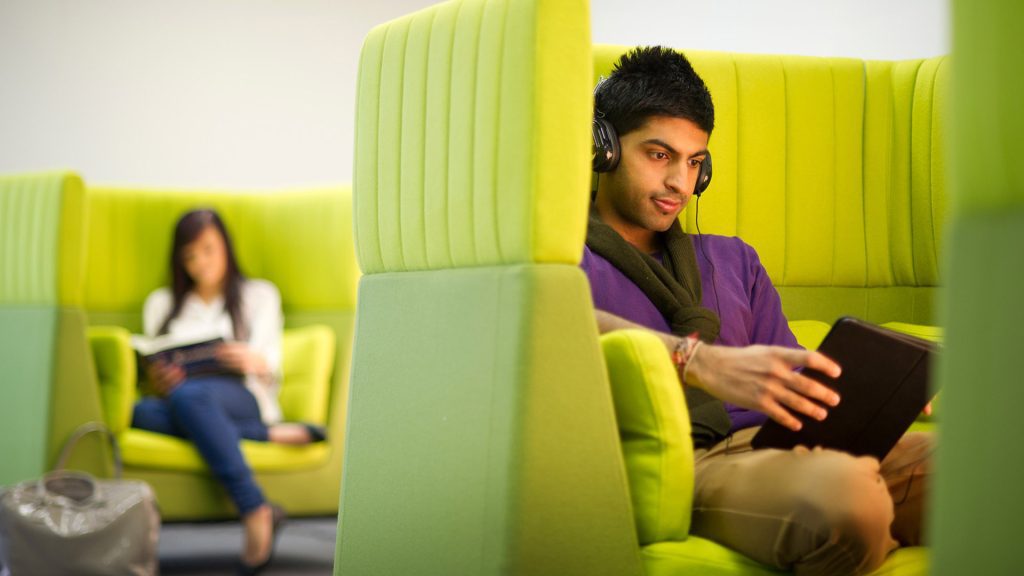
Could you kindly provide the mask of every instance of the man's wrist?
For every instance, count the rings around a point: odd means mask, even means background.
[[[685,383],[687,369],[701,344],[696,331],[679,339],[672,350],[671,357],[681,380]]]

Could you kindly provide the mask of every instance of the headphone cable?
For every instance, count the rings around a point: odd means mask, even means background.
[[[717,290],[717,284],[716,280],[715,267],[711,259],[707,256],[699,223],[699,210],[700,196],[696,196],[695,213],[695,224],[697,231],[698,239],[700,246],[701,252],[705,260],[709,264],[711,271],[711,276],[713,291],[715,298],[715,311],[721,319],[721,311],[719,298]]]

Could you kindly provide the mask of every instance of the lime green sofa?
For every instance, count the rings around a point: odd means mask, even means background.
[[[333,514],[337,511],[347,395],[347,381],[357,277],[351,230],[351,200],[348,188],[237,193],[84,187],[76,176],[56,175],[7,179],[12,182],[46,182],[78,201],[77,235],[59,245],[60,250],[73,250],[82,273],[64,321],[58,325],[58,346],[47,362],[60,375],[47,386],[30,385],[49,392],[49,402],[37,401],[28,417],[40,421],[37,438],[47,446],[33,468],[25,467],[19,476],[34,476],[53,462],[55,451],[77,424],[101,419],[116,433],[124,456],[126,476],[146,480],[154,487],[165,520],[190,520],[232,517],[235,511],[192,445],[184,440],[130,428],[131,408],[138,394],[136,357],[129,344],[129,334],[141,332],[141,305],[151,290],[166,284],[171,237],[175,221],[186,209],[206,205],[219,210],[234,238],[239,263],[246,274],[275,282],[281,293],[285,319],[281,405],[286,419],[327,425],[328,442],[293,447],[243,440],[242,448],[268,498],[283,505],[293,515]],[[108,456],[100,444],[92,440],[77,454],[73,466],[100,472],[108,471]],[[25,195],[36,211],[68,211],[60,201],[43,204],[40,194]],[[15,364],[42,371],[44,358],[22,358]],[[72,270],[60,253],[49,261],[61,271]]]
[[[452,0],[374,28],[364,43],[359,74],[354,192],[357,251],[362,270],[352,371],[350,407],[335,574],[465,574],[652,575],[776,573],[720,545],[688,534],[693,451],[678,384],[661,344],[637,331],[598,337],[586,278],[578,268],[587,220],[592,85],[623,47],[591,47],[586,0]],[[942,103],[947,66],[944,59],[895,63],[697,52],[693,62],[710,84],[720,119],[711,142],[717,173],[702,207],[702,231],[742,235],[759,249],[804,344],[814,346],[836,316],[851,314],[935,335],[931,306],[939,283],[936,256],[943,218]],[[929,565],[925,548],[895,552],[879,574],[923,574]]]

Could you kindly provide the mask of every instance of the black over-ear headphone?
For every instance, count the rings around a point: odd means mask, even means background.
[[[592,152],[592,165],[593,171],[598,173],[609,172],[616,168],[620,160],[621,152],[617,133],[612,123],[601,117],[601,113],[595,109],[595,116],[592,122],[593,147]],[[701,164],[695,185],[693,195],[699,198],[709,185],[712,177],[712,162],[710,152],[707,152]]]

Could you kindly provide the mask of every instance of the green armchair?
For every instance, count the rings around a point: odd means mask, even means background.
[[[82,273],[59,316],[49,358],[32,356],[15,359],[13,364],[26,371],[51,371],[57,374],[44,387],[37,377],[23,387],[48,391],[50,397],[23,406],[32,413],[20,418],[36,423],[32,437],[47,446],[31,467],[25,464],[16,479],[39,474],[52,463],[59,445],[79,423],[101,419],[116,433],[124,455],[126,476],[145,480],[154,487],[164,518],[171,521],[232,517],[236,512],[190,443],[180,439],[130,428],[131,409],[138,393],[136,360],[128,335],[141,331],[141,305],[150,291],[165,284],[172,229],[180,214],[194,206],[212,206],[221,213],[235,240],[240,265],[247,275],[273,281],[281,291],[285,323],[280,401],[286,419],[327,425],[328,441],[302,447],[243,441],[242,449],[267,497],[283,505],[293,515],[333,514],[337,511],[344,435],[348,368],[357,276],[351,231],[351,200],[347,188],[239,193],[164,191],[82,186],[74,175],[41,176],[71,200],[43,202],[41,193],[30,197],[36,210],[60,215],[77,208],[77,227],[63,234],[70,238],[38,263],[56,267],[59,276],[71,274],[80,264]],[[108,456],[100,442],[85,442],[71,463],[73,467],[106,473]],[[59,250],[81,251],[80,261],[60,254]],[[37,182],[40,177],[21,177],[8,182]]]

